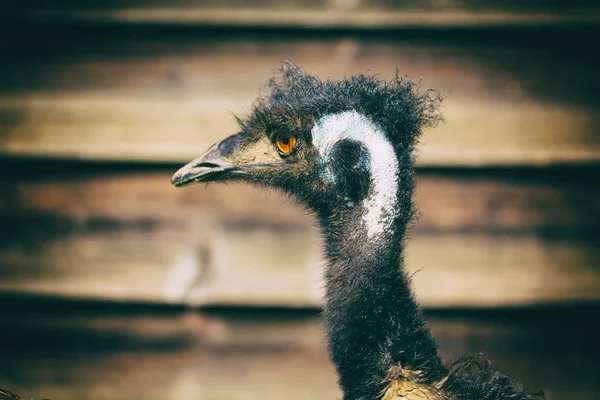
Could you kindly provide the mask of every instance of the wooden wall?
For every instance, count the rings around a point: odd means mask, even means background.
[[[168,179],[176,169],[218,139],[236,131],[233,113],[244,114],[273,69],[286,57],[322,77],[371,71],[390,78],[398,67],[400,73],[423,79],[421,85],[445,90],[445,123],[425,133],[418,166],[418,202],[423,216],[412,230],[407,259],[421,303],[429,307],[517,305],[600,299],[600,178],[600,79],[600,58],[592,45],[600,29],[600,6],[591,1],[561,2],[481,2],[452,0],[424,2],[360,1],[206,1],[180,0],[168,2],[123,0],[78,2],[65,0],[51,2],[6,0],[0,7],[0,179],[0,292],[114,300],[202,304],[316,306],[321,295],[319,238],[309,215],[279,196],[238,185],[174,189]]]

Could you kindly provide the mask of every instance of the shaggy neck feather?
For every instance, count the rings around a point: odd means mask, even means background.
[[[404,368],[422,372],[424,381],[434,382],[442,378],[446,373],[437,352],[436,344],[431,337],[409,286],[409,281],[401,268],[402,258],[401,242],[405,227],[401,221],[391,224],[384,233],[370,239],[360,217],[364,210],[356,209],[357,215],[341,215],[342,221],[331,221],[324,227],[326,240],[325,247],[329,262],[326,271],[326,297],[323,314],[332,359],[338,370],[345,400],[374,399],[380,392],[391,368],[398,365]]]
[[[330,150],[339,140],[350,139],[362,143],[369,153],[371,183],[369,194],[355,207],[340,207],[341,211],[322,219],[328,265],[326,272],[326,299],[324,309],[324,321],[328,336],[332,359],[337,367],[346,400],[375,399],[380,393],[391,370],[395,367],[417,371],[425,382],[439,380],[446,372],[438,355],[435,343],[431,337],[409,286],[409,281],[401,268],[402,258],[402,241],[405,231],[407,214],[397,210],[411,205],[400,202],[399,190],[412,191],[412,176],[404,176],[405,182],[401,181],[397,158],[393,148],[381,130],[358,112],[351,111],[324,117],[313,128],[313,140],[322,160],[323,165],[327,166]],[[335,179],[335,174],[324,167],[324,179]]]

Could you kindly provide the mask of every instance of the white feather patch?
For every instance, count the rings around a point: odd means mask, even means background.
[[[338,114],[328,115],[319,120],[312,129],[313,142],[321,157],[323,163],[327,164],[330,152],[336,142],[347,139],[362,143],[369,153],[370,161],[372,184],[369,196],[363,202],[365,213],[363,219],[367,229],[369,238],[384,231],[390,220],[394,218],[396,210],[398,183],[398,161],[392,146],[382,131],[364,116],[355,111],[349,111]],[[334,180],[330,171],[326,168],[324,179]]]

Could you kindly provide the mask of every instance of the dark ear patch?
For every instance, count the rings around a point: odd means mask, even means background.
[[[339,192],[347,201],[349,205],[354,206],[364,199],[368,194],[370,183],[370,156],[367,150],[361,143],[352,140],[346,139],[340,141],[333,146],[330,155],[330,168],[335,178],[336,187]]]

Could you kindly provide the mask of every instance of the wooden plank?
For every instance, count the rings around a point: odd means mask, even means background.
[[[177,304],[283,306],[303,307],[319,305],[322,293],[320,248],[316,231],[292,226],[275,229],[271,224],[240,227],[206,227],[202,235],[195,231],[154,228],[149,232],[141,231],[80,233],[46,241],[36,246],[4,246],[0,251],[1,291],[120,301],[172,302]],[[566,301],[596,301],[600,299],[600,271],[597,263],[600,253],[595,243],[567,239],[549,240],[533,236],[497,236],[466,234],[412,236],[406,259],[408,272],[415,273],[413,284],[420,301],[426,307],[467,307],[519,305]],[[292,253],[281,254],[282,247],[294,249]]]
[[[26,399],[78,399],[85,400],[142,398],[146,400],[183,399],[278,400],[329,400],[341,397],[334,368],[329,360],[319,316],[315,313],[254,311],[233,313],[208,313],[191,311],[183,314],[154,314],[145,310],[138,312],[123,312],[118,308],[99,313],[93,310],[77,315],[70,314],[75,304],[67,302],[60,304],[48,315],[36,309],[29,313],[23,312],[19,302],[11,301],[18,312],[3,313],[0,329],[7,339],[0,342],[4,364],[11,367],[0,369],[0,381],[3,389],[9,389]],[[530,389],[543,388],[548,398],[555,400],[594,400],[600,388],[596,368],[598,356],[597,339],[600,333],[598,309],[559,308],[544,311],[465,313],[436,313],[428,316],[428,325],[438,343],[440,354],[447,363],[460,356],[485,352],[494,367]],[[232,373],[236,376],[236,385],[231,384]]]
[[[300,36],[278,38],[269,34],[256,37],[184,35],[175,37],[161,33],[128,37],[91,34],[79,43],[69,35],[46,33],[43,42],[18,41],[4,44],[6,56],[15,62],[0,67],[0,154],[97,160],[186,161],[217,140],[237,130],[231,112],[245,114],[263,83],[282,58],[289,56],[308,70],[322,76],[374,71],[389,79],[397,66],[402,74],[425,77],[421,86],[446,88],[449,95],[444,105],[445,123],[426,133],[419,163],[424,166],[465,165],[543,165],[600,161],[600,141],[596,131],[600,123],[596,94],[600,88],[594,76],[600,62],[578,43],[582,36],[568,33],[554,46],[539,45],[536,35],[515,38],[519,43],[488,38],[479,42],[466,42],[459,36],[432,40],[425,37],[338,37],[323,39]],[[61,53],[43,50],[42,45],[50,49],[61,47]],[[40,50],[23,53],[21,49],[30,47]]]
[[[139,2],[135,1],[87,2],[83,3],[66,0],[49,3],[29,0],[4,4],[4,13],[10,17],[36,21],[155,24],[225,25],[263,27],[267,26],[315,28],[366,28],[371,29],[394,28],[443,28],[495,26],[509,27],[522,26],[549,26],[583,24],[597,24],[600,20],[600,7],[590,1],[576,1],[569,4],[538,2],[474,2],[456,1],[430,2],[348,1],[318,1],[302,2],[298,0],[278,2],[250,1],[199,2],[190,0],[165,2],[151,1]]]
[[[75,171],[65,174],[18,178],[5,184],[0,192],[0,222],[7,228],[0,238],[0,291],[56,295],[72,297],[200,304],[314,306],[320,304],[322,260],[318,233],[306,213],[275,194],[268,194],[240,185],[176,189],[169,186],[169,172],[90,174]],[[425,306],[491,306],[577,300],[597,300],[600,295],[600,250],[596,245],[600,187],[589,179],[598,172],[581,170],[573,172],[546,174],[503,171],[470,174],[426,171],[419,177],[418,200],[423,216],[419,225],[412,229],[407,261],[410,271],[418,272],[413,279],[419,297]]]
[[[57,172],[52,163],[21,162],[1,163],[0,213],[8,225],[11,217],[16,228],[20,218],[34,225],[50,224],[53,229],[92,229],[96,226],[149,227],[159,224],[202,224],[204,220],[218,219],[226,222],[269,223],[276,225],[289,224],[308,226],[313,224],[304,211],[275,192],[261,190],[245,185],[211,185],[208,189],[199,185],[186,189],[175,189],[170,184],[170,177],[178,166],[162,167],[158,169],[130,171],[128,167],[111,167],[107,164],[99,164],[93,167],[74,163],[64,163]],[[543,171],[525,170],[422,170],[418,172],[416,199],[421,215],[413,231],[418,234],[430,232],[469,232],[563,234],[584,235],[598,232],[597,221],[600,217],[598,168],[580,169]]]
[[[123,102],[115,98],[86,100],[86,95],[77,95],[68,99],[52,98],[19,99],[15,101],[0,101],[0,107],[12,118],[18,115],[25,116],[13,125],[0,127],[2,138],[2,153],[10,155],[91,160],[182,162],[193,159],[215,142],[238,131],[230,113],[223,110],[241,107],[242,101],[166,99],[154,101],[136,99]],[[545,165],[588,163],[600,162],[600,142],[591,133],[600,122],[600,114],[593,114],[583,110],[554,106],[539,106],[522,102],[518,103],[463,101],[454,98],[445,109],[446,123],[426,132],[418,161],[420,166],[448,166]]]
[[[598,231],[595,225],[600,218],[600,204],[597,200],[600,194],[600,183],[596,183],[597,169],[561,169],[546,171],[520,170],[489,170],[475,171],[453,170],[430,170],[420,171],[417,177],[416,201],[421,213],[415,232],[444,231],[510,233],[523,233],[588,235]]]

